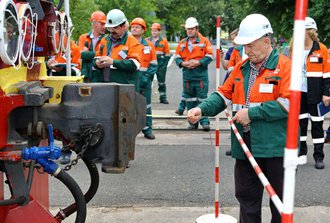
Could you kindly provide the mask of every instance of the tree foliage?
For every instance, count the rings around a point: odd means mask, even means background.
[[[271,21],[275,36],[281,35],[288,39],[292,37],[295,6],[295,1],[279,0],[248,0],[244,1],[238,0],[226,0],[222,1],[216,0],[164,0],[160,1],[152,0],[71,0],[70,3],[70,12],[75,28],[73,34],[74,39],[78,39],[79,34],[90,31],[90,26],[89,19],[92,12],[96,10],[101,10],[106,14],[112,9],[117,8],[124,11],[129,21],[137,17],[142,17],[146,21],[149,28],[153,22],[159,22],[165,25],[168,36],[178,35],[185,36],[185,31],[182,26],[187,18],[192,16],[197,18],[200,25],[200,30],[204,35],[215,37],[216,26],[215,26],[216,16],[221,15],[221,29],[227,31],[231,31],[239,26],[241,20],[247,15],[253,13],[260,13],[265,15]],[[330,44],[330,24],[328,19],[323,19],[325,16],[330,14],[330,0],[310,0],[308,14],[316,20],[318,27],[319,36],[322,42],[329,46]],[[146,35],[151,34],[148,29]]]

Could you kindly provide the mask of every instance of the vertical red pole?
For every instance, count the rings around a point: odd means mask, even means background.
[[[296,0],[296,4],[294,28],[294,34],[293,39],[294,39],[292,59],[291,81],[290,90],[290,107],[288,117],[287,139],[284,157],[284,166],[285,170],[284,175],[283,209],[282,216],[282,223],[293,223],[294,193],[295,195],[295,177],[297,166],[300,162],[298,156],[299,119],[300,107],[301,94],[300,90],[301,86],[301,78],[303,63],[303,55],[305,36],[305,19],[308,6],[308,0]]]
[[[219,218],[219,184],[220,176],[219,162],[220,151],[219,153],[220,146],[220,142],[219,121],[219,115],[217,115],[215,119],[216,123],[215,138],[216,142],[215,143],[215,218]],[[219,15],[216,20],[216,86],[220,86],[220,20],[221,20]]]

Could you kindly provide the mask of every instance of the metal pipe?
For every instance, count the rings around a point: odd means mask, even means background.
[[[303,54],[305,38],[305,21],[308,5],[308,0],[296,0],[295,18],[294,27],[292,65],[291,75],[290,92],[290,104],[288,118],[287,138],[285,151],[284,154],[284,177],[283,202],[282,223],[293,223],[293,217],[294,199],[295,191],[295,178],[297,165],[304,163],[305,156],[300,159],[298,157],[298,147],[299,125],[299,119],[301,95],[300,89],[301,85],[301,77],[303,65]]]

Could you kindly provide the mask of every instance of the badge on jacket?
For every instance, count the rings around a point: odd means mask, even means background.
[[[143,52],[145,54],[150,54],[150,47],[149,46],[145,46]]]
[[[125,53],[122,49],[119,53],[119,55],[122,59],[126,59],[127,56],[126,51]]]
[[[259,92],[262,93],[272,93],[273,91],[273,84],[260,84],[259,88]]]
[[[315,56],[311,56],[310,58],[310,62],[313,63],[319,63],[320,61],[319,62],[320,58]]]

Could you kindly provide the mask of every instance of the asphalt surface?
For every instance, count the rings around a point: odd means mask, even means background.
[[[153,92],[153,115],[166,115],[169,118],[154,118],[154,125],[156,140],[146,140],[141,133],[137,136],[136,145],[136,158],[124,174],[116,175],[105,174],[100,172],[101,180],[98,193],[88,205],[88,214],[86,222],[95,223],[111,222],[116,223],[181,223],[194,222],[199,216],[210,213],[214,213],[214,132],[204,132],[200,130],[192,131],[186,131],[187,123],[185,119],[180,119],[174,112],[178,105],[182,89],[181,72],[174,63],[169,67],[167,75],[168,98],[170,105],[159,104],[157,88],[157,81],[154,81]],[[297,172],[295,198],[295,222],[302,223],[321,223],[329,222],[330,212],[330,176],[329,172],[330,164],[330,144],[325,146],[325,170],[315,170],[311,150],[308,154],[308,163],[299,167]],[[239,213],[238,204],[234,195],[234,186],[233,173],[234,159],[224,155],[230,144],[229,135],[229,126],[223,115],[220,124],[220,200],[222,213],[238,218]],[[53,214],[73,201],[71,195],[59,182],[51,177],[50,182],[50,200]],[[81,186],[82,190],[86,191],[89,185],[89,177],[86,169],[81,162],[69,172]],[[215,78],[215,62],[209,65],[210,93],[216,89]],[[267,194],[264,194],[263,209],[263,222],[270,222]],[[75,222],[73,216],[63,222]],[[329,125],[329,119],[323,124],[326,129]],[[312,151],[312,145],[310,139],[307,143]],[[211,127],[214,128],[214,120],[211,118]],[[221,70],[221,81],[225,72]]]

